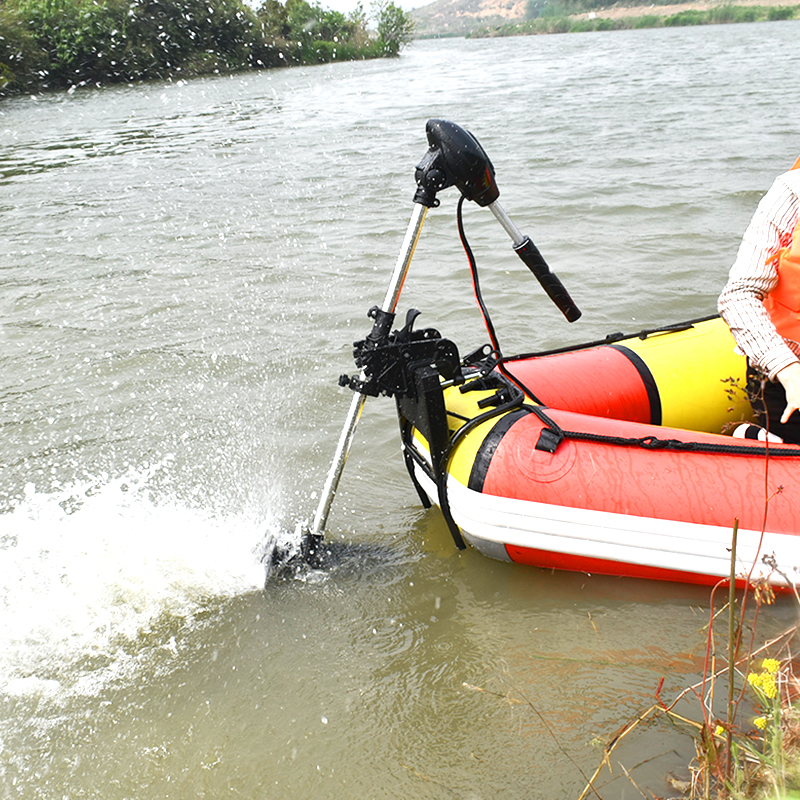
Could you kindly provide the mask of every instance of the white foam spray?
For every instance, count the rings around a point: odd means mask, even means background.
[[[153,470],[124,478],[92,480],[44,494],[28,484],[24,498],[0,518],[0,692],[9,695],[55,695],[70,683],[70,691],[95,691],[105,678],[124,670],[134,642],[165,617],[188,620],[211,601],[259,589],[265,580],[259,550],[267,522],[247,515],[220,515],[174,501],[157,500],[147,486]]]

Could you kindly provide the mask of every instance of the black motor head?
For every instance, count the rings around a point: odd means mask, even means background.
[[[435,193],[440,190],[456,184],[464,197],[477,203],[481,206],[487,206],[499,198],[499,190],[495,181],[495,171],[493,165],[478,141],[470,132],[447,120],[431,119],[425,124],[429,148],[425,156],[416,169],[415,176],[418,186],[415,201],[431,207],[436,204]]]

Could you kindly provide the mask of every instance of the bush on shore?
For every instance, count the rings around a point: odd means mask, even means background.
[[[255,10],[240,0],[0,0],[0,94],[84,85],[191,76],[210,73],[397,55],[411,37],[411,20],[390,0],[382,0],[373,8],[379,31],[373,36],[367,28],[367,16],[360,6],[348,16],[304,0],[266,0]]]

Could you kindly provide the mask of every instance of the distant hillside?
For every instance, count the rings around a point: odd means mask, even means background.
[[[470,30],[491,25],[498,26],[512,21],[524,19],[527,0],[435,0],[435,2],[409,12],[415,24],[415,36],[448,35],[463,35]]]
[[[498,28],[502,34],[516,23],[525,21],[528,0],[436,0],[430,4],[409,12],[415,23],[415,37],[444,36],[462,36],[477,29]],[[695,13],[715,9],[729,10],[735,8],[771,7],[777,0],[673,0],[669,5],[661,3],[636,5],[636,0],[612,0],[605,8],[599,7],[599,0],[592,0],[587,4],[595,10],[576,14],[571,19],[591,19],[600,18],[615,20],[633,17],[666,17],[688,9]],[[777,11],[792,11],[788,16],[774,16],[775,20],[791,18],[792,13],[796,15],[800,0],[783,0]],[[715,21],[756,21],[752,19],[724,19]]]

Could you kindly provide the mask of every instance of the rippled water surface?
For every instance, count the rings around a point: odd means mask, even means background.
[[[475,132],[496,165],[503,207],[538,245],[585,313],[578,324],[566,324],[513,254],[491,213],[471,206],[464,215],[500,339],[507,352],[549,347],[710,313],[757,199],[800,152],[797,128],[785,106],[798,88],[797,21],[748,25],[473,41],[418,41],[398,59],[17,98],[0,103],[0,795],[11,798],[546,798],[578,796],[601,758],[597,744],[649,706],[662,676],[667,695],[696,680],[705,650],[708,593],[693,587],[541,572],[455,551],[438,511],[423,512],[399,456],[391,402],[369,401],[329,523],[330,536],[365,547],[335,569],[264,586],[262,544],[312,512],[350,399],[335,379],[350,367],[350,343],[368,330],[367,309],[381,300],[410,215],[414,167],[425,151],[424,123],[430,117],[449,118]],[[454,224],[455,189],[431,212],[399,307],[415,306],[465,351],[485,341]],[[617,756],[644,789],[665,795],[664,775],[684,768],[694,749],[683,732],[657,724],[642,727]],[[599,790],[604,798],[641,796],[617,768]],[[769,615],[766,628],[781,628],[795,616],[784,600]]]

